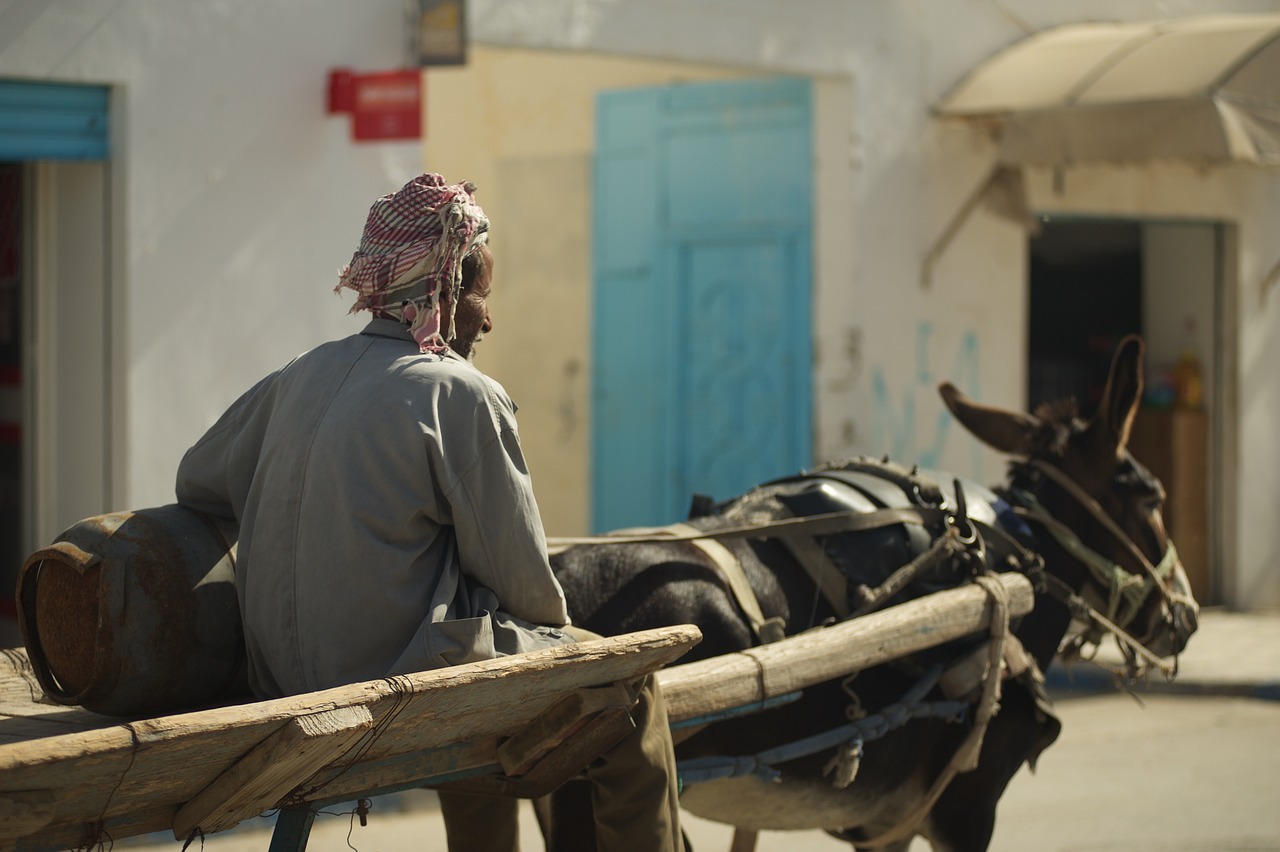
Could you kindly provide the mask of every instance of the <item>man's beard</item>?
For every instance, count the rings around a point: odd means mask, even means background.
[[[450,344],[450,348],[461,357],[468,361],[474,361],[476,346],[484,337],[484,332],[478,332],[467,341],[457,337]]]

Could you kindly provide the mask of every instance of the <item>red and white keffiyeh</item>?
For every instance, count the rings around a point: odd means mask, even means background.
[[[448,186],[441,175],[428,173],[414,178],[396,193],[377,199],[370,210],[358,249],[341,273],[335,293],[349,287],[358,294],[350,312],[369,310],[376,316],[395,319],[408,325],[422,352],[445,353],[454,333],[454,311],[446,318],[441,317],[441,298],[447,294],[455,308],[462,275],[462,261],[487,241],[489,221],[474,199],[475,186],[469,182]]]

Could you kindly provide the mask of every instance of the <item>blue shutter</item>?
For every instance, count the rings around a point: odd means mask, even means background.
[[[108,156],[108,91],[106,87],[0,80],[0,160],[101,160]]]

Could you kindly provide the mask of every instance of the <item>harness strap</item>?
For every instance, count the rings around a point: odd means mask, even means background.
[[[949,700],[926,702],[924,698],[937,682],[942,670],[940,665],[926,672],[898,701],[883,708],[876,713],[845,725],[751,755],[706,757],[680,761],[678,765],[679,774],[685,785],[753,774],[768,780],[776,779],[779,774],[774,765],[830,749],[877,739],[915,719],[936,718],[960,721],[968,708],[967,702]]]
[[[1152,584],[1148,577],[1131,573],[1085,545],[1071,529],[1048,513],[1031,494],[1020,494],[1018,498],[1027,504],[1013,509],[1019,516],[1042,525],[1067,553],[1087,568],[1104,588],[1109,590],[1109,599],[1107,603],[1107,618],[1126,626],[1137,613],[1143,602],[1152,590]],[[1121,604],[1126,604],[1125,611],[1121,611]]]
[[[858,592],[862,598],[862,603],[851,615],[855,617],[865,615],[880,609],[884,604],[918,577],[955,554],[965,550],[965,544],[961,542],[954,527],[948,527],[947,532],[938,538],[926,551],[892,573],[884,582],[872,589],[860,585]]]
[[[779,539],[810,577],[828,603],[841,619],[849,616],[847,579],[814,538],[815,536],[866,531],[899,524],[924,526],[944,522],[949,514],[941,508],[912,506],[880,509],[870,512],[833,512],[709,530],[701,530],[688,524],[625,529],[601,536],[577,537],[551,537],[547,539],[549,553],[555,554],[577,545],[602,545],[671,542],[712,543],[719,539]],[[703,546],[703,552],[723,569],[731,589],[739,581],[748,591],[749,587],[733,554],[719,554]],[[754,618],[750,608],[755,598],[734,590],[735,596],[749,618]],[[761,612],[760,624],[772,636],[772,630]],[[771,641],[757,631],[762,642]]]
[[[1176,663],[1169,663],[1154,654],[1120,626],[1104,616],[1062,581],[1053,575],[1045,573],[1046,590],[1065,605],[1073,615],[1085,621],[1092,621],[1113,635],[1118,644],[1126,647],[1133,653],[1170,676],[1176,672]]]
[[[975,581],[987,591],[995,611],[991,622],[992,640],[989,644],[988,669],[983,682],[982,696],[975,714],[973,726],[967,736],[923,799],[894,827],[869,840],[856,840],[855,845],[860,848],[881,848],[912,837],[917,831],[919,824],[931,811],[956,775],[976,768],[985,733],[990,721],[998,711],[1002,680],[1000,667],[1004,652],[1005,640],[1009,633],[1009,614],[1007,594],[1003,586],[993,574],[976,576]]]
[[[765,618],[757,598],[742,568],[740,560],[727,548],[716,539],[696,538],[689,542],[699,549],[715,564],[731,593],[747,618],[756,636],[762,644],[767,644],[784,638],[785,622],[781,617]],[[688,532],[701,533],[696,528],[679,522],[665,528],[674,535]]]
[[[649,543],[671,541],[691,541],[703,539],[731,539],[735,538],[764,539],[800,535],[831,535],[848,532],[858,532],[904,523],[924,526],[945,520],[946,510],[927,507],[881,508],[871,512],[842,511],[790,518],[766,522],[706,530],[689,527],[687,532],[664,535],[659,532],[665,528],[642,528],[622,530],[613,535],[578,537],[553,537],[546,539],[550,549],[559,550],[570,546]]]
[[[843,573],[831,559],[822,546],[812,537],[789,537],[781,540],[784,545],[808,575],[828,604],[841,620],[849,616],[848,596],[848,583]]]
[[[988,640],[977,646],[967,654],[948,666],[939,681],[939,688],[947,699],[965,700],[976,703],[980,696],[983,683],[989,672],[991,651]],[[1010,633],[1006,638],[1001,671],[1004,679],[1015,679],[1030,671],[1039,669],[1034,659],[1014,633]]]
[[[1069,494],[1115,537],[1118,542],[1135,558],[1153,584],[1167,600],[1172,603],[1173,599],[1156,569],[1132,540],[1101,507],[1095,499],[1063,472],[1039,459],[1032,459],[1028,463],[1035,469],[1051,479]]]

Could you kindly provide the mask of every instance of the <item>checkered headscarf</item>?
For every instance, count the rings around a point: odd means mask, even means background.
[[[440,175],[427,173],[414,178],[396,193],[379,198],[371,207],[359,247],[341,274],[335,292],[347,287],[358,293],[350,312],[369,309],[375,316],[392,318],[407,324],[421,351],[444,354],[454,333],[454,314],[441,318],[440,298],[449,294],[451,304],[456,307],[464,259],[487,241],[489,223],[482,209],[474,201],[475,186],[469,182],[448,186]]]

